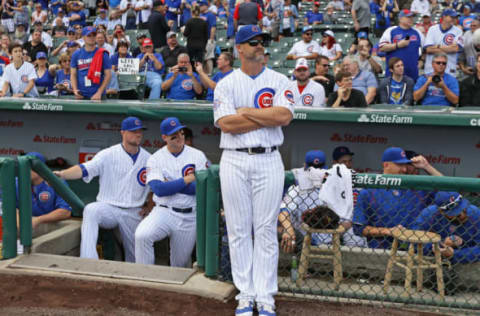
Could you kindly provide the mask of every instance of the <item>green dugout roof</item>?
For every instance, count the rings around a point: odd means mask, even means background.
[[[375,105],[366,109],[348,108],[337,109],[327,108],[316,108],[296,107],[294,117],[296,121],[319,121],[342,122],[355,122],[365,124],[414,125],[458,126],[473,127],[480,127],[480,107],[460,108],[437,106],[403,106]],[[204,101],[177,101],[163,100],[159,102],[154,102],[130,100],[109,100],[100,102],[66,99],[53,99],[48,98],[36,99],[23,99],[3,98],[0,102],[0,110],[56,112],[109,113],[123,115],[134,115],[146,119],[161,119],[165,117],[174,115],[185,121],[203,123],[213,121],[212,104]]]

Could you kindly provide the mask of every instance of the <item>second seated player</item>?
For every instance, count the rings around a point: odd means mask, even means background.
[[[246,25],[238,31],[235,38],[236,46],[241,62],[241,67],[218,83],[214,92],[214,100],[213,104],[215,126],[222,128],[220,147],[223,151],[220,163],[220,181],[226,219],[234,284],[240,291],[236,298],[239,302],[235,315],[253,315],[253,303],[256,302],[259,314],[265,316],[275,315],[274,296],[278,292],[277,278],[278,262],[277,217],[281,201],[284,181],[284,168],[279,148],[284,139],[281,127],[289,124],[293,117],[294,100],[292,83],[285,76],[263,66],[264,56],[264,42],[268,36],[256,25]],[[255,237],[255,244],[252,239],[252,230]]]
[[[204,153],[192,147],[185,145],[184,127],[176,117],[170,117],[163,120],[160,126],[162,138],[167,144],[150,157],[147,163],[147,182],[154,193],[153,199],[156,205],[151,212],[140,224],[135,233],[135,258],[137,263],[148,264],[154,264],[155,259],[153,246],[154,242],[170,236],[170,260],[171,266],[180,267],[187,267],[196,241],[196,192],[195,171],[207,169],[208,161]]]

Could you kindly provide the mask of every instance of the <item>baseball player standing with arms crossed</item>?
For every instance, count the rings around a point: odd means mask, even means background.
[[[163,141],[167,143],[147,160],[147,183],[154,193],[153,199],[156,205],[151,212],[140,224],[135,233],[135,255],[137,263],[148,264],[154,264],[154,251],[153,246],[154,242],[169,236],[171,253],[170,258],[171,266],[180,267],[187,267],[196,241],[196,195],[195,171],[205,169],[209,163],[203,152],[190,146],[185,145],[184,127],[176,117],[170,117],[163,120],[160,126]]]
[[[125,261],[135,263],[134,240],[135,231],[142,218],[142,207],[150,190],[146,184],[146,164],[151,154],[140,147],[144,128],[140,119],[133,117],[129,117],[123,120],[121,127],[122,142],[100,151],[89,161],[55,173],[59,177],[66,180],[70,180],[83,178],[86,183],[90,182],[94,177],[99,176],[99,192],[97,196],[97,201],[89,204],[84,208],[81,235],[81,242],[80,257],[98,259],[96,248],[99,226],[108,229],[112,229],[118,226],[122,237],[123,245],[125,249]]]
[[[242,66],[218,83],[214,92],[214,124],[222,129],[220,145],[223,151],[220,163],[220,177],[222,196],[227,226],[233,278],[235,285],[240,291],[236,298],[239,302],[235,315],[252,315],[255,301],[260,315],[265,316],[276,315],[273,296],[277,293],[278,243],[276,229],[284,182],[284,167],[278,147],[284,142],[281,127],[289,124],[293,117],[294,98],[292,90],[293,85],[285,76],[263,66],[264,50],[264,42],[269,35],[262,33],[258,25],[246,25],[237,32],[235,40]],[[252,240],[252,227],[255,241]]]

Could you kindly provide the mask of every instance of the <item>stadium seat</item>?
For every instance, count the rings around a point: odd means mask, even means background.
[[[143,100],[145,95],[146,86],[145,82],[146,80],[146,76],[142,74],[130,75],[132,74],[117,74],[118,79],[119,89],[120,93],[126,91],[135,91],[139,100]]]

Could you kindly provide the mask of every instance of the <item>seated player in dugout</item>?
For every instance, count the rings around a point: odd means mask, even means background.
[[[58,222],[70,218],[72,209],[67,202],[63,200],[47,182],[38,174],[35,171],[31,170],[31,182],[32,188],[31,192],[32,196],[32,228],[34,229],[43,223],[49,223]],[[46,163],[46,158],[41,154],[37,152],[30,152],[25,155],[38,158],[41,162]],[[17,204],[19,196],[17,186]]]
[[[412,228],[418,230],[430,231],[439,234],[442,239],[440,246],[440,251],[443,257],[449,259],[452,264],[462,263],[471,263],[480,261],[480,209],[476,206],[472,204],[464,197],[456,192],[448,192],[440,191],[435,196],[434,203],[423,210],[416,220]],[[424,251],[426,255],[432,255],[432,245],[430,244],[425,246]]]
[[[423,209],[432,203],[433,197],[433,192],[408,189],[362,189],[359,194],[354,209],[353,221],[355,234],[359,236],[366,236],[369,248],[382,248],[386,249],[391,247],[392,240],[391,236],[394,228],[411,228],[415,220]],[[407,174],[407,167],[410,163],[413,167],[426,171],[429,174],[435,176],[442,176],[442,174],[432,166],[428,162],[423,156],[418,156],[408,159],[404,150],[398,147],[390,147],[385,150],[382,157],[383,170],[383,174],[390,175],[403,175]]]

